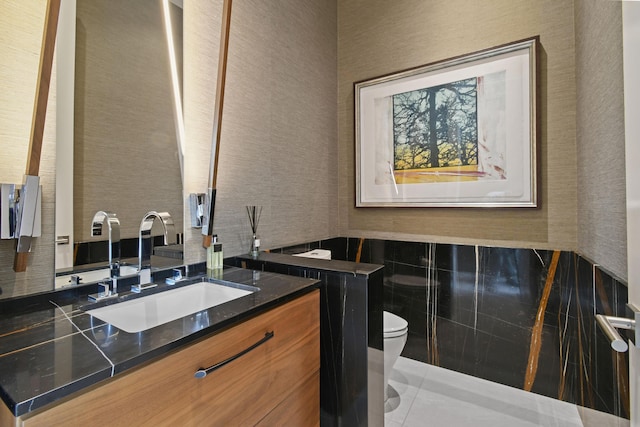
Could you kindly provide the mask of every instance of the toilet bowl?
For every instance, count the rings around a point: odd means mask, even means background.
[[[390,312],[383,311],[383,334],[384,356],[384,400],[386,401],[388,397],[387,388],[388,390],[388,382],[391,372],[407,341],[408,329],[408,322],[404,319]]]

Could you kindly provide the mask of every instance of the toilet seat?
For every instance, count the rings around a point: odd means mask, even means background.
[[[392,338],[402,336],[408,332],[408,322],[404,319],[390,312],[384,311],[383,314],[383,338]]]

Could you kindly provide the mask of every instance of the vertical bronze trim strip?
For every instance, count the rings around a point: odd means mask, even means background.
[[[364,241],[365,240],[364,238],[360,238],[359,240],[359,244],[355,259],[355,263],[359,263],[361,258]]]
[[[544,322],[545,311],[547,306],[549,297],[555,276],[557,266],[559,259],[560,251],[555,250],[553,254],[546,280],[543,292],[537,312],[536,319],[532,331],[529,355],[525,377],[524,388],[525,391],[531,391],[534,383],[537,371],[542,341],[542,330]]]
[[[223,0],[223,5],[219,55],[216,94],[214,108],[213,136],[212,141],[209,183],[210,186],[209,191],[210,197],[209,204],[208,221],[206,233],[203,239],[203,248],[209,248],[212,242],[214,217],[215,211],[215,203],[217,188],[217,174],[218,170],[220,146],[226,78],[230,29],[231,21],[232,0]]]

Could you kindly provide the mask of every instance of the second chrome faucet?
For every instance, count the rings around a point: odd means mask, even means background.
[[[151,283],[151,260],[152,246],[151,232],[153,225],[155,219],[159,219],[163,229],[164,241],[165,245],[176,244],[176,237],[173,219],[168,212],[163,212],[149,211],[143,216],[140,226],[139,233],[138,256],[139,260],[138,267],[139,284],[132,286],[131,291],[140,293],[145,289],[151,288],[158,285]]]

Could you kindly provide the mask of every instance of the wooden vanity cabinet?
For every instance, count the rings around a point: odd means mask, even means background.
[[[132,371],[118,376],[52,406],[28,414],[15,421],[17,426],[225,426],[318,426],[320,417],[319,386],[320,352],[319,343],[319,291],[315,290],[276,308],[156,360]],[[271,331],[274,337],[201,379],[194,377],[196,370],[208,367],[236,355],[264,338]]]

